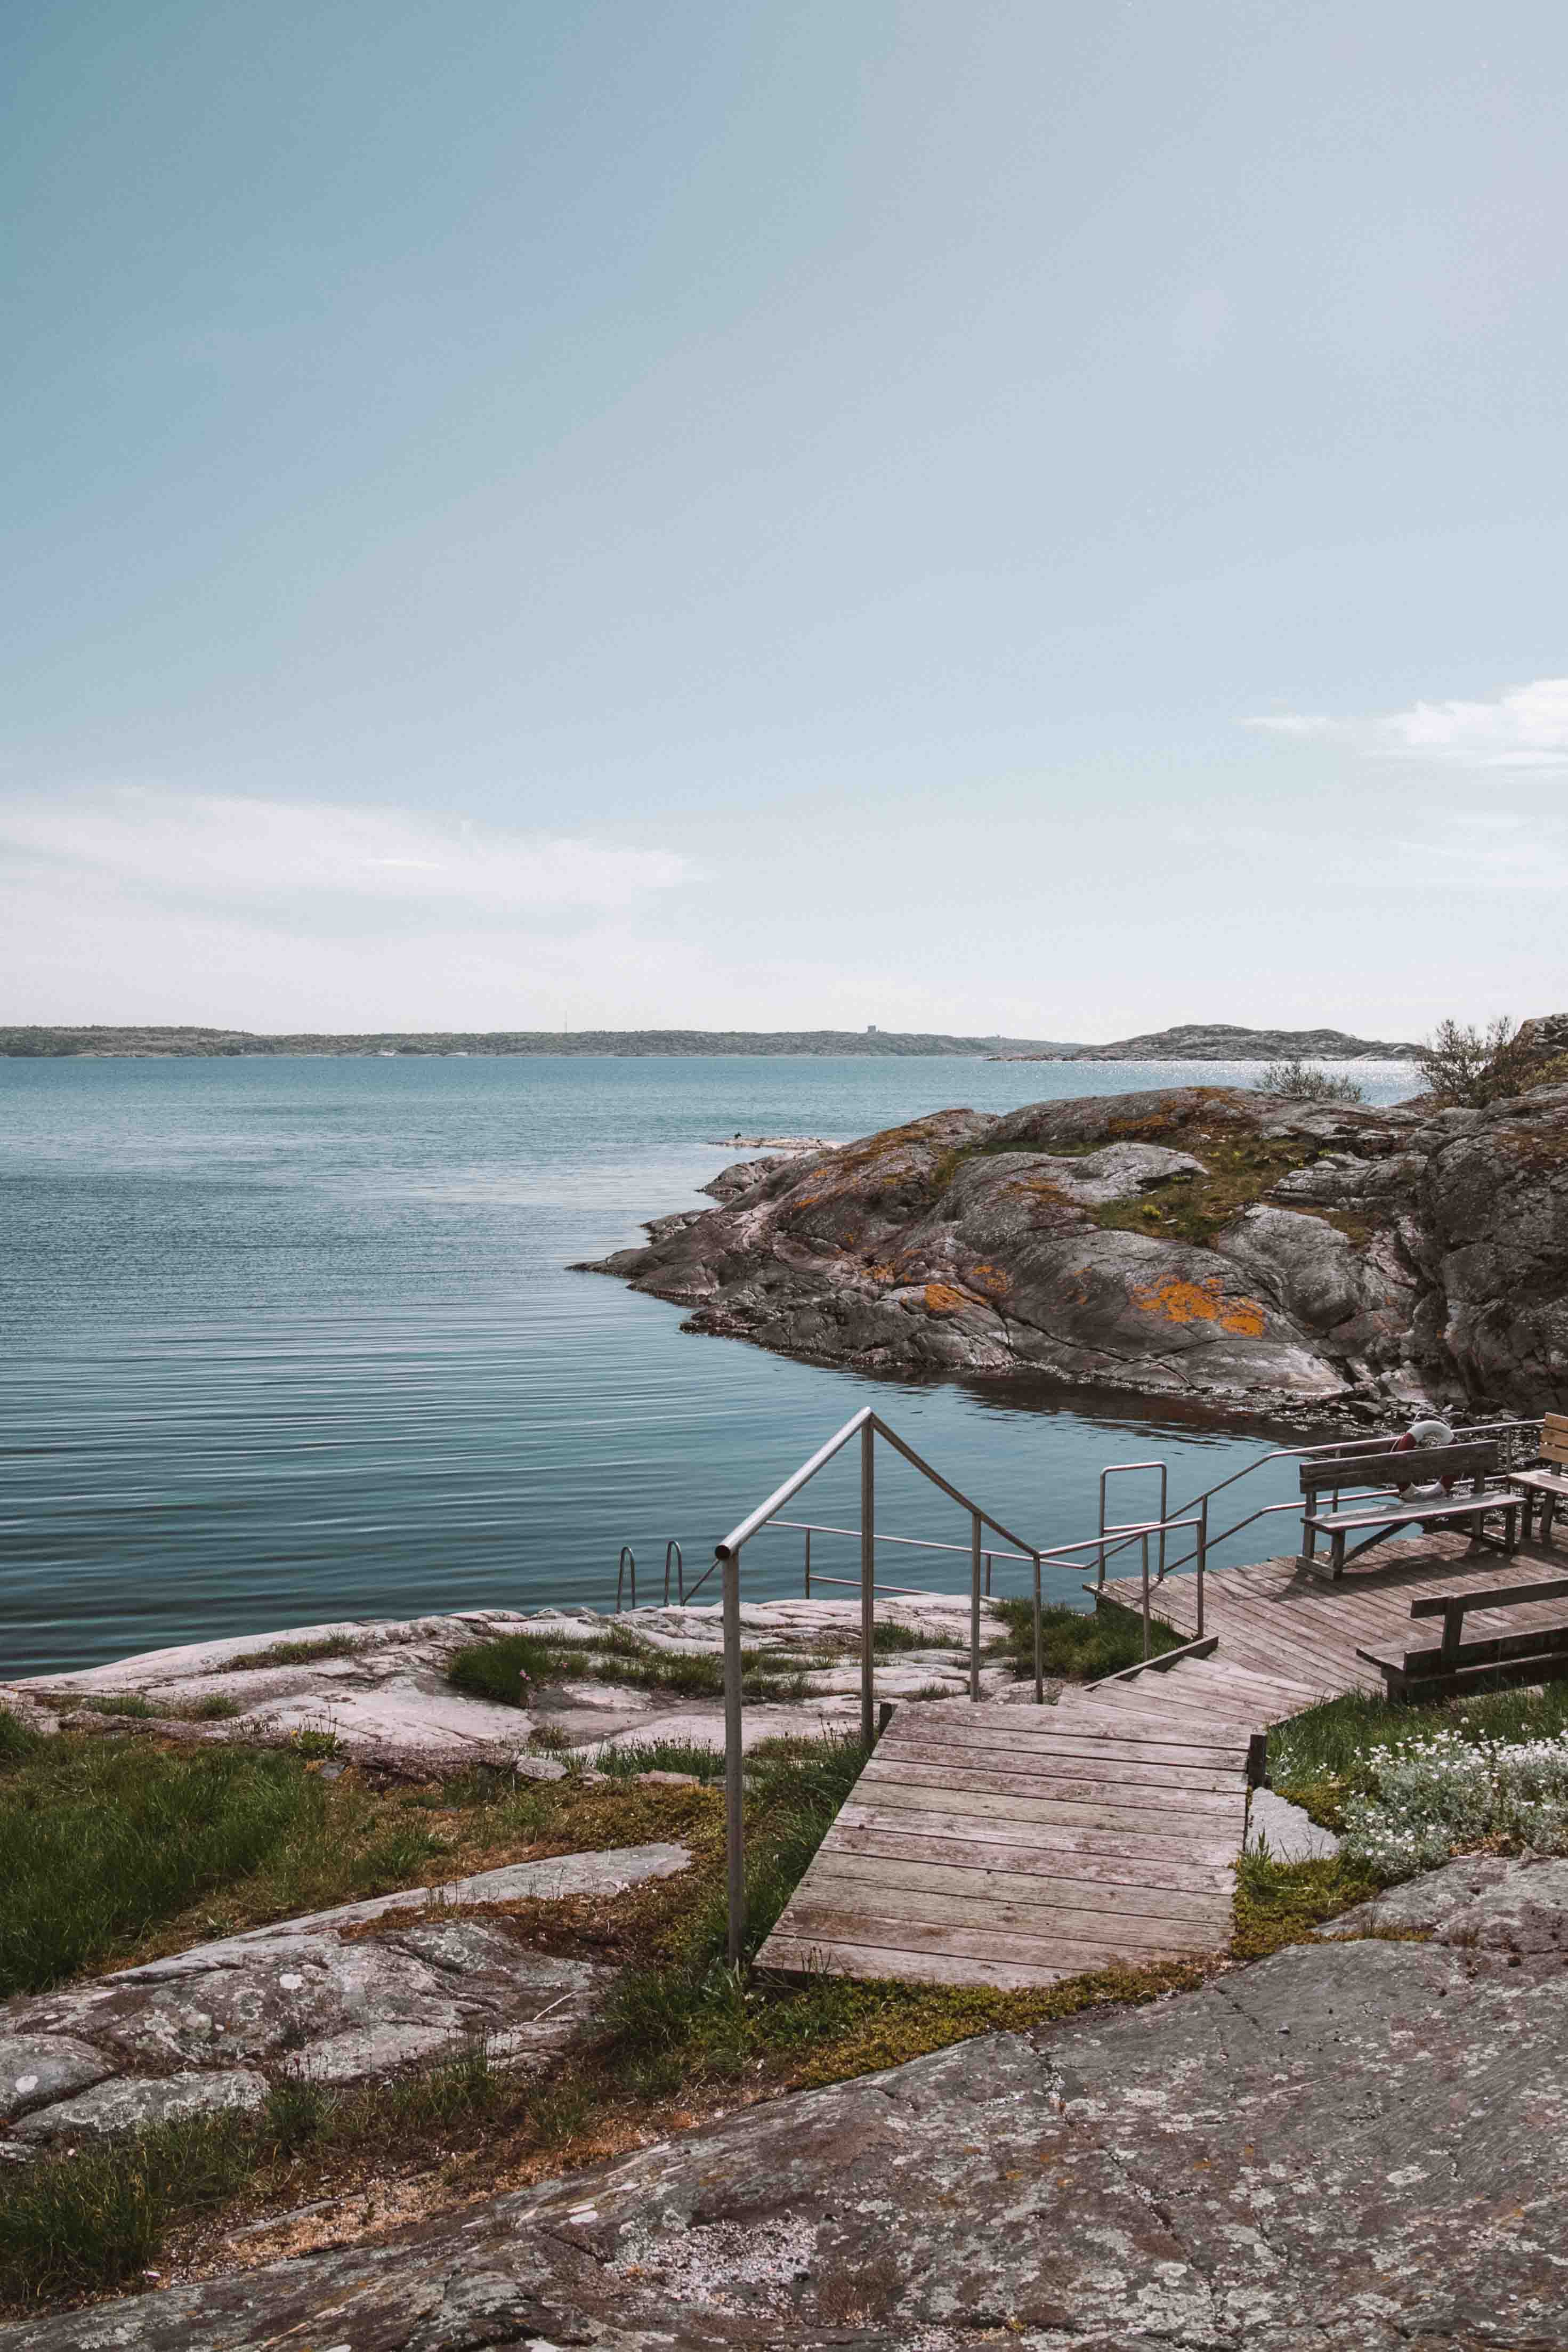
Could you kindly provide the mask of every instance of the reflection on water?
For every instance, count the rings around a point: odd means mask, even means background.
[[[613,1598],[619,1545],[636,1547],[644,1600],[670,1535],[699,1570],[716,1538],[865,1401],[1005,1522],[1048,1544],[1094,1526],[1101,1462],[1158,1454],[1170,1462],[1173,1507],[1260,1447],[1158,1416],[1005,1389],[881,1383],[680,1331],[680,1311],[567,1266],[637,1240],[641,1219],[689,1205],[727,1155],[703,1139],[736,1130],[854,1136],[957,1101],[1000,1111],[1035,1098],[1189,1081],[1197,1073],[1154,1067],[730,1057],[698,1061],[467,1059],[0,1063],[0,1309],[5,1335],[0,1674],[49,1671],[162,1643],[339,1617]],[[890,1529],[967,1541],[967,1531],[889,1461],[879,1476],[879,1515]],[[748,1591],[799,1591],[801,1538],[773,1533],[747,1548]],[[858,1513],[857,1471],[847,1458],[824,1474],[798,1515],[850,1525]],[[958,1583],[902,1552],[890,1581]],[[822,1540],[813,1565],[847,1573],[854,1547]],[[1379,1074],[1373,1099],[1409,1091],[1404,1070]],[[1121,1517],[1153,1504],[1128,1480]],[[1057,1571],[1057,1597],[1078,1598],[1078,1574]]]

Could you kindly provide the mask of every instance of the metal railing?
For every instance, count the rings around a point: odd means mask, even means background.
[[[948,1481],[892,1431],[870,1408],[863,1408],[717,1545],[714,1562],[721,1570],[724,1679],[728,1956],[733,1965],[741,1957],[745,1931],[742,1665],[740,1580],[742,1551],[823,1468],[857,1438],[859,1442],[860,1495],[860,1725],[862,1744],[868,1751],[875,1737],[876,1441],[880,1439],[971,1517],[970,1697],[978,1697],[983,1533],[987,1528],[1033,1565],[1034,1677],[1036,1703],[1044,1703],[1039,1552]]]
[[[1363,1437],[1321,1442],[1309,1445],[1274,1449],[1251,1460],[1182,1506],[1178,1517],[1208,1507],[1215,1496],[1276,1463],[1307,1461],[1319,1456],[1352,1460],[1358,1454],[1386,1453],[1403,1431],[1392,1431]],[[1503,1448],[1505,1475],[1517,1454],[1539,1447],[1542,1419],[1536,1416],[1496,1419],[1455,1428],[1456,1443],[1494,1437]],[[1100,1556],[1094,1591],[1104,1586],[1106,1560],[1138,1538],[1139,1532],[1104,1524],[1104,1477],[1126,1469],[1164,1469],[1163,1463],[1110,1465],[1101,1475],[1101,1527],[1106,1541]],[[1209,1554],[1270,1515],[1300,1516],[1302,1502],[1299,1496],[1262,1506],[1217,1533],[1205,1532],[1205,1549]],[[1163,1543],[1155,1583],[1194,1561],[1195,1550],[1166,1562]],[[1333,1506],[1368,1498],[1386,1489],[1369,1487],[1334,1492]],[[1047,1549],[1041,1556],[1047,1559],[1057,1556]]]
[[[811,1598],[813,1577],[811,1537],[815,1534],[858,1538],[858,1528],[774,1518],[770,1526],[803,1532],[805,1538],[804,1559],[804,1598]],[[877,1542],[968,1556],[970,1547],[879,1532]],[[983,1550],[983,1591],[985,1598],[992,1597],[993,1563],[997,1559],[1026,1563],[1033,1558],[1033,1553],[1015,1552],[993,1546]],[[879,1582],[875,1590],[895,1595],[919,1598],[929,1597],[929,1588],[910,1588]],[[816,1570],[816,1583],[858,1589],[859,1580],[836,1577]]]

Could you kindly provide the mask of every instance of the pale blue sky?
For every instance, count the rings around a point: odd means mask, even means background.
[[[1331,1022],[1392,1035],[1438,1018],[1561,1006],[1568,715],[1563,636],[1568,16],[1537,5],[486,5],[377,0],[44,0],[5,16],[0,169],[12,249],[2,465],[10,550],[1,635],[0,1019],[187,1019],[257,1025],[886,1025],[1103,1037],[1174,1019]]]

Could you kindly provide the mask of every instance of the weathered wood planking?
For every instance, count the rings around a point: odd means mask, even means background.
[[[1356,1689],[1381,1693],[1382,1676],[1357,1651],[1384,1646],[1408,1634],[1410,1601],[1423,1591],[1477,1590],[1517,1584],[1527,1563],[1538,1565],[1543,1578],[1563,1565],[1562,1550],[1523,1542],[1512,1561],[1471,1552],[1463,1536],[1437,1534],[1399,1543],[1371,1556],[1335,1584],[1326,1584],[1301,1569],[1295,1556],[1211,1571],[1205,1577],[1205,1631],[1219,1634],[1215,1658],[1184,1664],[1159,1679],[1195,1695],[1208,1666],[1243,1668],[1324,1697]],[[1179,1635],[1190,1639],[1197,1630],[1194,1579],[1182,1572],[1151,1591],[1151,1614]],[[1107,1580],[1104,1600],[1134,1612],[1142,1611],[1142,1580]],[[1506,1628],[1481,1609],[1467,1621],[1480,1633],[1530,1627],[1537,1612],[1511,1612]],[[1155,1687],[1155,1678],[1145,1675],[1126,1688]],[[1186,1703],[1173,1687],[1173,1704]]]
[[[1067,1709],[959,1703],[902,1706],[760,1954],[763,1966],[973,1985],[1036,1986],[1106,1964],[1224,1948],[1230,1932],[1233,1867],[1245,1829],[1247,1730],[1187,1715],[1144,1738],[1141,1717],[1126,1717],[1127,1735],[1109,1738],[1069,1718]]]

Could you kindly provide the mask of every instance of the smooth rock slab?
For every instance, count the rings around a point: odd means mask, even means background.
[[[7,2120],[37,2107],[62,2101],[102,2080],[113,2071],[110,2060],[89,2044],[63,2035],[51,2036],[0,2032],[0,2120]]]
[[[1568,1857],[1502,1857],[1476,1854],[1392,1888],[1325,1926],[1320,1932],[1330,1937],[1373,1935],[1422,1935],[1442,1944],[1482,1953],[1528,1956],[1533,1960],[1568,1960]]]
[[[1332,1832],[1321,1827],[1302,1809],[1268,1789],[1258,1788],[1249,1792],[1246,1844],[1248,1850],[1255,1850],[1266,1840],[1270,1858],[1282,1864],[1330,1858],[1340,1853],[1341,1840]]]
[[[686,1868],[690,1855],[679,1844],[661,1843],[498,1868],[437,1889],[403,1892],[223,1939],[58,1993],[16,1999],[0,2008],[0,2113],[22,2118],[11,2126],[11,2153],[79,2126],[104,2133],[142,2126],[141,2094],[165,2095],[171,2076],[187,2106],[205,2097],[192,2085],[262,2082],[248,2067],[341,2084],[394,2073],[482,2039],[500,2063],[541,2066],[578,2037],[595,2020],[615,1972],[599,1963],[531,1950],[503,1917],[478,1916],[464,1906],[574,1895],[612,1895],[638,1882]],[[350,1933],[384,1920],[382,1934]]]
[[[142,2130],[191,2115],[226,2112],[255,2112],[265,2105],[268,2089],[264,2076],[246,2069],[212,2073],[185,2072],[165,2079],[135,2078],[107,2083],[27,2116],[12,2127],[15,2139],[41,2146],[79,2135],[105,2137]]]
[[[255,2352],[284,2345],[373,2352],[479,2352],[479,2347],[594,2346],[605,2352],[765,2347],[765,2352],[964,2352],[984,2340],[1061,2352],[1524,2352],[1568,2348],[1568,2276],[1559,2221],[1568,2185],[1568,1974],[1553,1956],[1485,1973],[1454,1947],[1376,1939],[1295,1948],[1177,1999],[1010,2035],[986,2035],[893,2071],[758,2106],[611,2166],[348,2247],[0,2331],[0,2352]]]

